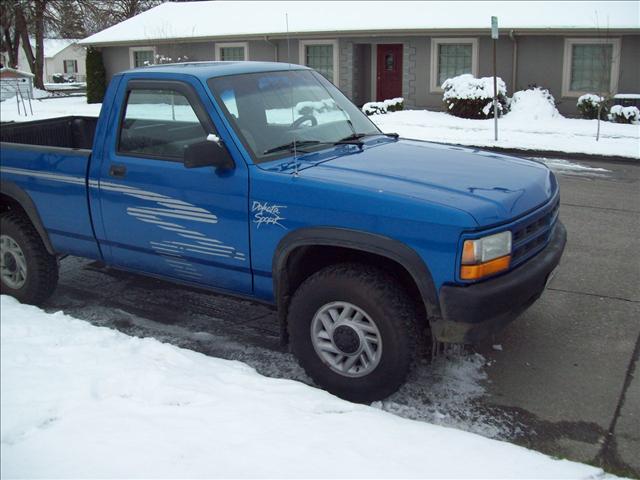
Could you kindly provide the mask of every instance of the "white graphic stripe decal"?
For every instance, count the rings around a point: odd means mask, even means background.
[[[35,178],[73,184],[81,185],[85,185],[85,178],[70,175],[60,174],[56,174],[31,170],[9,167],[4,167],[0,167],[0,172],[7,174],[11,174],[35,177]]]
[[[203,255],[246,261],[245,253],[237,252],[234,247],[226,245],[218,239],[209,238],[202,232],[187,228],[175,222],[188,221],[199,223],[216,224],[218,220],[217,216],[206,210],[184,201],[156,193],[109,182],[94,182],[89,185],[106,190],[119,193],[142,200],[153,202],[153,206],[131,206],[126,208],[127,214],[142,222],[155,225],[162,230],[175,233],[186,241],[179,241],[168,239],[158,242],[154,241],[150,242],[151,247],[172,269],[175,275],[190,280],[202,279],[203,275],[194,264],[184,258],[185,252],[191,252]]]
[[[198,271],[198,267],[185,259],[183,255],[186,251],[205,255],[246,261],[245,253],[237,252],[234,247],[225,245],[222,241],[207,237],[204,233],[189,229],[179,224],[167,220],[184,220],[198,223],[217,224],[219,219],[213,213],[182,200],[173,198],[153,192],[105,181],[91,180],[87,182],[84,177],[1,166],[0,173],[11,174],[33,177],[39,179],[83,186],[87,183],[90,188],[98,188],[154,203],[154,207],[127,207],[126,213],[144,223],[155,225],[162,230],[176,232],[178,236],[187,239],[196,240],[196,243],[179,242],[167,239],[160,242],[150,241],[150,246],[173,270],[175,274],[191,280],[202,278],[202,273]]]

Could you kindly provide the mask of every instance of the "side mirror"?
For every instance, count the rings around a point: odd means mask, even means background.
[[[184,166],[187,168],[195,168],[208,166],[212,166],[218,169],[228,170],[235,168],[235,164],[231,156],[226,148],[218,138],[218,141],[213,141],[209,138],[214,136],[210,135],[207,140],[190,145],[184,150]]]

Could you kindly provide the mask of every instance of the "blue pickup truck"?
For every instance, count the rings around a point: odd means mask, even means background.
[[[336,394],[358,402],[384,398],[399,388],[418,356],[441,343],[474,343],[494,333],[525,310],[541,295],[563,252],[567,233],[558,218],[559,190],[553,173],[540,163],[482,151],[406,139],[381,131],[329,81],[309,68],[290,64],[247,62],[210,62],[148,67],[124,72],[111,79],[98,119],[73,116],[1,126],[1,292],[35,305],[46,300],[56,288],[59,258],[69,255],[99,260],[110,266],[276,305],[282,336],[314,382]]]

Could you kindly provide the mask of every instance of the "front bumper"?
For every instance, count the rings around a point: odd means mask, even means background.
[[[566,229],[559,220],[555,226],[552,236],[547,246],[537,255],[506,274],[480,283],[467,286],[446,285],[441,288],[439,296],[440,300],[441,318],[431,322],[432,333],[437,341],[451,343],[475,343],[497,332],[516,318],[538,299],[544,290],[549,276],[559,263],[566,243]]]

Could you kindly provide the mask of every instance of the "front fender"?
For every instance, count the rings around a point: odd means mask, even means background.
[[[348,248],[382,256],[394,261],[403,267],[412,277],[419,291],[428,314],[429,318],[440,318],[440,310],[433,278],[428,267],[419,255],[413,249],[401,242],[382,235],[355,230],[333,227],[311,227],[298,229],[289,233],[281,239],[274,253],[272,267],[275,296],[280,316],[286,316],[287,295],[288,289],[287,258],[297,248],[303,246],[332,246]],[[281,323],[286,319],[281,318]]]

